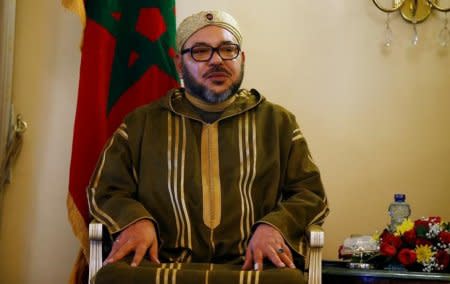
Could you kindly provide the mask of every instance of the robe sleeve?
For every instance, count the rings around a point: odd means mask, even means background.
[[[321,180],[318,168],[313,161],[307,146],[305,139],[296,122],[295,121],[291,136],[291,140],[286,169],[284,173],[284,181],[282,185],[280,200],[277,204],[274,209],[261,219],[257,221],[253,227],[254,230],[258,224],[265,223],[273,226],[282,234],[286,242],[292,250],[302,255],[304,254],[305,238],[305,231],[308,226],[314,224],[322,224],[329,211],[326,195]]]
[[[154,222],[157,232],[159,232],[157,222],[152,216],[136,198],[137,192],[138,177],[136,172],[136,168],[132,158],[131,148],[129,143],[127,126],[123,123],[115,132],[107,143],[100,157],[88,187],[88,199],[89,209],[92,216],[107,227],[110,234],[114,234],[124,229],[135,222],[142,219],[148,219]]]

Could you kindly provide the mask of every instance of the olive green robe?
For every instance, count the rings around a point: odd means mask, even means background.
[[[263,223],[269,224],[280,231],[295,257],[304,255],[305,241],[304,232],[308,225],[323,222],[328,212],[327,201],[318,170],[312,159],[303,136],[293,114],[281,107],[269,102],[255,90],[241,90],[235,95],[234,100],[212,123],[205,122],[199,112],[186,97],[183,89],[174,89],[158,101],[140,108],[128,115],[106,145],[90,183],[88,190],[89,209],[93,217],[104,224],[112,236],[139,219],[151,219],[156,225],[160,247],[158,256],[163,263],[209,263],[242,265],[248,242],[256,225]],[[147,283],[158,283],[155,269]],[[203,275],[210,270],[202,270]]]

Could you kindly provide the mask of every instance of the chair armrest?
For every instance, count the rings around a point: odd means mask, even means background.
[[[308,272],[308,284],[322,284],[322,249],[324,245],[324,233],[321,227],[317,225],[313,225],[307,228],[306,234],[308,242],[308,251],[306,259],[306,269]],[[103,230],[103,224],[92,221],[89,225],[90,258],[89,259],[89,284],[103,263],[102,256],[103,250],[102,246]]]
[[[324,245],[324,232],[322,228],[318,225],[312,225],[307,228],[306,235],[308,239],[309,244],[309,248],[307,256],[307,260],[306,262],[308,273],[308,284],[322,284],[322,249]]]
[[[102,246],[103,228],[103,224],[93,221],[89,225],[89,237],[90,247],[89,270],[89,284],[91,280],[102,266]]]

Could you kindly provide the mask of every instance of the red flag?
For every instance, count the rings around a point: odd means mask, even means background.
[[[77,108],[75,120],[67,204],[69,217],[74,233],[80,241],[82,250],[71,277],[73,282],[78,282],[80,278],[88,256],[88,235],[87,230],[89,215],[86,197],[86,188],[100,153],[106,141],[119,125],[126,114],[139,106],[150,102],[166,94],[169,89],[178,85],[176,71],[172,59],[175,53],[175,0],[143,0],[137,1],[103,0],[62,0],[65,6],[74,10],[82,16],[86,15],[81,61]]]

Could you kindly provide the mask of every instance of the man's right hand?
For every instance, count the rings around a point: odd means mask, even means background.
[[[150,261],[159,264],[158,253],[158,241],[154,225],[152,221],[145,219],[144,220],[140,220],[132,224],[120,233],[114,242],[112,249],[104,263],[107,264],[115,262],[121,259],[125,256],[134,251],[134,257],[131,266],[138,266],[149,249],[149,257]]]

